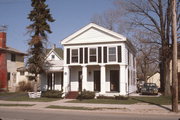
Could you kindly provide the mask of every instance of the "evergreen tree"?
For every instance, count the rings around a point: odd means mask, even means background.
[[[44,63],[45,50],[44,49],[45,44],[47,41],[47,33],[52,33],[52,32],[48,23],[49,22],[53,22],[54,20],[51,15],[50,13],[50,9],[48,9],[48,5],[44,3],[47,1],[45,0],[31,0],[31,5],[33,9],[33,10],[29,13],[28,18],[32,23],[27,27],[28,30],[31,34],[31,38],[29,42],[28,41],[29,48],[28,55],[28,59],[27,63],[28,71],[29,72],[35,75],[34,79],[36,83],[37,81],[37,76],[44,71],[43,67]],[[33,91],[37,91],[37,87],[36,89]]]

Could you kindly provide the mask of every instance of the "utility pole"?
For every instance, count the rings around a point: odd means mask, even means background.
[[[174,112],[178,112],[178,86],[177,71],[177,30],[176,15],[176,0],[171,0],[172,10],[172,34],[173,38],[172,36],[173,40],[172,39],[173,43],[173,51],[172,66],[172,111]]]

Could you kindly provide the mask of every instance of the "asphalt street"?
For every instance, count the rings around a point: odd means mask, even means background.
[[[3,120],[180,120],[180,116],[176,115],[151,115],[135,114],[111,113],[107,113],[92,111],[94,112],[80,111],[62,110],[30,110],[24,109],[6,108],[0,108],[0,119]]]

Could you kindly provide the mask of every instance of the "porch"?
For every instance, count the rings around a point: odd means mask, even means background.
[[[92,91],[96,92],[96,95],[104,95],[108,96],[121,95],[126,95],[128,91],[128,82],[127,77],[128,75],[127,68],[125,65],[121,65],[117,64],[118,65],[94,65],[74,66],[65,66],[64,69],[64,83],[63,89],[66,94],[70,91],[80,91],[86,89],[84,90]]]

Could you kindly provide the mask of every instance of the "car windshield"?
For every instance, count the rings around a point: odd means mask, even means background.
[[[156,84],[152,83],[147,83],[143,85],[146,87],[156,87]]]

